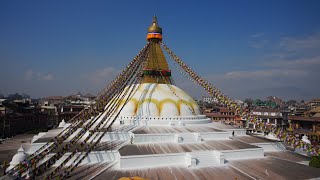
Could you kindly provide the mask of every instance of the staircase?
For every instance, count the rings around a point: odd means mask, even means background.
[[[272,144],[276,150],[281,151],[286,151],[286,149],[283,143],[281,142],[276,142],[272,143]]]

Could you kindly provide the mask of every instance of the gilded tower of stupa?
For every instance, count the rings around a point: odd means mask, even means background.
[[[151,25],[148,29],[147,40],[151,43],[150,50],[147,62],[144,69],[144,77],[142,81],[142,83],[150,83],[167,84],[171,84],[170,75],[171,77],[171,72],[162,50],[160,46],[159,42],[162,41],[162,28],[158,26],[157,18],[153,16],[153,20]]]
[[[145,66],[143,68],[143,76],[139,85],[140,86],[135,86],[135,94],[130,98],[128,94],[122,101],[124,103],[129,99],[128,101],[120,113],[119,118],[125,121],[135,119],[137,122],[141,120],[148,123],[155,124],[159,123],[161,124],[168,123],[166,124],[186,123],[193,120],[206,122],[210,120],[203,115],[200,115],[199,105],[186,93],[175,85],[172,85],[171,75],[171,71],[169,68],[168,63],[162,50],[160,43],[162,40],[162,29],[159,25],[156,17],[153,17],[152,23],[148,29],[147,35],[146,39],[150,44]],[[126,87],[130,88],[134,85]]]

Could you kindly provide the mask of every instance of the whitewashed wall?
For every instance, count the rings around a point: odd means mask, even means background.
[[[103,136],[100,142],[113,141],[119,140],[124,141],[129,140],[131,135],[132,135],[132,133],[126,132],[109,132],[105,134],[104,137]]]
[[[29,151],[25,153],[30,154],[31,154],[38,150],[39,149],[47,143],[32,143],[29,150],[27,150]]]
[[[253,148],[251,149],[230,150],[226,150],[220,151],[224,156],[225,159],[228,160],[248,159],[253,158],[260,158],[264,157],[264,153],[263,148]]]
[[[287,150],[286,149],[284,145],[282,144],[284,143],[278,142],[271,142],[269,143],[253,143],[251,144],[262,148],[263,148],[265,152],[283,151]]]
[[[80,165],[89,164],[101,163],[102,162],[106,163],[119,160],[120,155],[118,151],[92,151],[94,152],[90,152],[86,158],[80,163]],[[71,153],[67,153],[63,155],[63,157],[58,160],[53,166],[54,167],[56,167],[60,165]],[[81,155],[82,158],[84,154],[78,153],[77,153],[67,162],[66,166],[70,166],[79,155]]]
[[[149,143],[166,142],[177,142],[177,136],[174,134],[135,134],[134,137],[134,142],[135,144],[144,143]]]
[[[120,159],[120,168],[125,169],[131,169],[156,167],[165,166],[188,166],[190,162],[190,157],[187,156],[186,153],[178,153],[174,154],[156,154],[148,155],[128,156],[121,156]]]
[[[225,139],[229,139],[230,135],[230,133],[228,132],[202,132],[204,133],[200,133],[201,139],[204,140],[212,140]]]
[[[194,167],[203,167],[208,166],[219,165],[224,164],[224,155],[221,153],[217,151],[194,151],[189,153],[191,156],[191,162],[192,162],[191,166]]]
[[[235,136],[241,136],[246,135],[246,130],[244,129],[222,129],[225,131],[229,132],[230,138],[232,135],[233,130],[235,132]]]

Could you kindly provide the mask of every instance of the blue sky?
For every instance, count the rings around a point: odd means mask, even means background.
[[[131,60],[146,43],[145,37],[147,28],[151,22],[152,17],[155,13],[163,29],[164,41],[173,51],[200,74],[206,78],[229,96],[242,99],[247,97],[262,98],[272,95],[287,99],[307,99],[319,97],[320,57],[320,1],[284,1],[251,0],[215,1],[120,1],[83,1],[79,0],[57,1],[17,1],[5,0],[0,2],[0,93],[7,94],[16,92],[29,94],[33,97],[43,97],[51,95],[65,95],[74,94],[78,92],[96,94]],[[173,74],[178,86],[185,89],[194,97],[200,97],[206,94],[186,79],[181,79],[177,72]]]

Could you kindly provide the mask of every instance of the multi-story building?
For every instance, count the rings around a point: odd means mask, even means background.
[[[65,105],[60,108],[60,111],[58,115],[59,122],[63,120],[68,121],[76,115],[82,110],[87,107],[84,105]]]
[[[64,97],[62,96],[50,96],[42,99],[42,104],[45,106],[55,105],[56,106],[64,103]]]
[[[320,106],[315,108],[314,108],[308,111],[305,111],[304,114],[306,117],[315,117],[320,118]]]
[[[318,99],[314,99],[308,102],[307,105],[312,109],[318,107],[320,107],[320,98],[316,98]]]
[[[63,120],[67,121],[77,114],[83,109],[93,103],[94,96],[90,94],[83,96],[79,93],[76,95],[78,99],[77,101],[60,96],[52,96],[41,99],[39,104],[33,104],[30,99],[7,100],[3,99],[0,100],[0,137],[6,137],[11,136],[29,131],[33,131],[35,132],[39,130],[43,131],[46,129],[50,129],[58,126],[59,122]]]
[[[258,120],[271,124],[277,125],[281,125],[282,123],[283,118],[281,110],[277,109],[265,109],[260,108],[262,109],[253,109],[251,112],[252,115],[257,117],[258,119]]]
[[[312,143],[319,144],[320,142],[320,117],[316,117],[298,116],[288,116],[289,127],[288,130],[293,131],[293,132],[301,137],[304,135],[308,136],[308,139],[311,140]]]
[[[202,100],[204,103],[213,104],[214,103],[218,103],[218,99],[214,97],[209,97],[203,96]]]
[[[269,96],[268,98],[267,96],[267,101],[270,102],[272,102],[276,104],[276,106],[281,107],[279,108],[283,108],[285,104],[284,103],[281,98],[280,98],[273,96]]]
[[[310,109],[308,106],[301,105],[299,106],[289,106],[288,108],[290,111],[289,115],[297,116],[301,116],[305,114],[304,113]]]
[[[241,118],[235,116],[235,115],[234,111],[227,109],[229,108],[223,107],[215,107],[215,108],[208,110],[207,110],[203,113],[208,117],[212,119],[210,120],[222,122],[226,124],[238,126],[238,127],[243,126],[243,123],[241,122]]]
[[[47,119],[47,124],[48,128],[51,128],[55,126],[59,123],[58,114],[58,106],[54,106],[53,104],[49,105],[45,105],[40,107],[42,114],[45,114]]]
[[[219,108],[215,108],[208,110],[205,111],[205,115],[215,121],[220,121],[224,123],[241,127],[243,127],[245,123],[245,120],[243,120],[239,117],[236,116],[233,111],[225,107],[217,107]],[[283,122],[283,112],[279,109],[272,109],[260,108],[258,109],[254,109],[250,111],[252,115],[257,117],[260,121],[279,126],[287,124]]]
[[[48,121],[47,115],[40,111],[40,109],[29,104],[21,103],[17,101],[6,102],[8,103],[5,105],[3,105],[2,109],[6,109],[0,114],[0,134],[3,138],[6,137],[11,136],[29,131],[40,130],[44,131],[43,130],[48,128],[47,123],[48,125]]]

